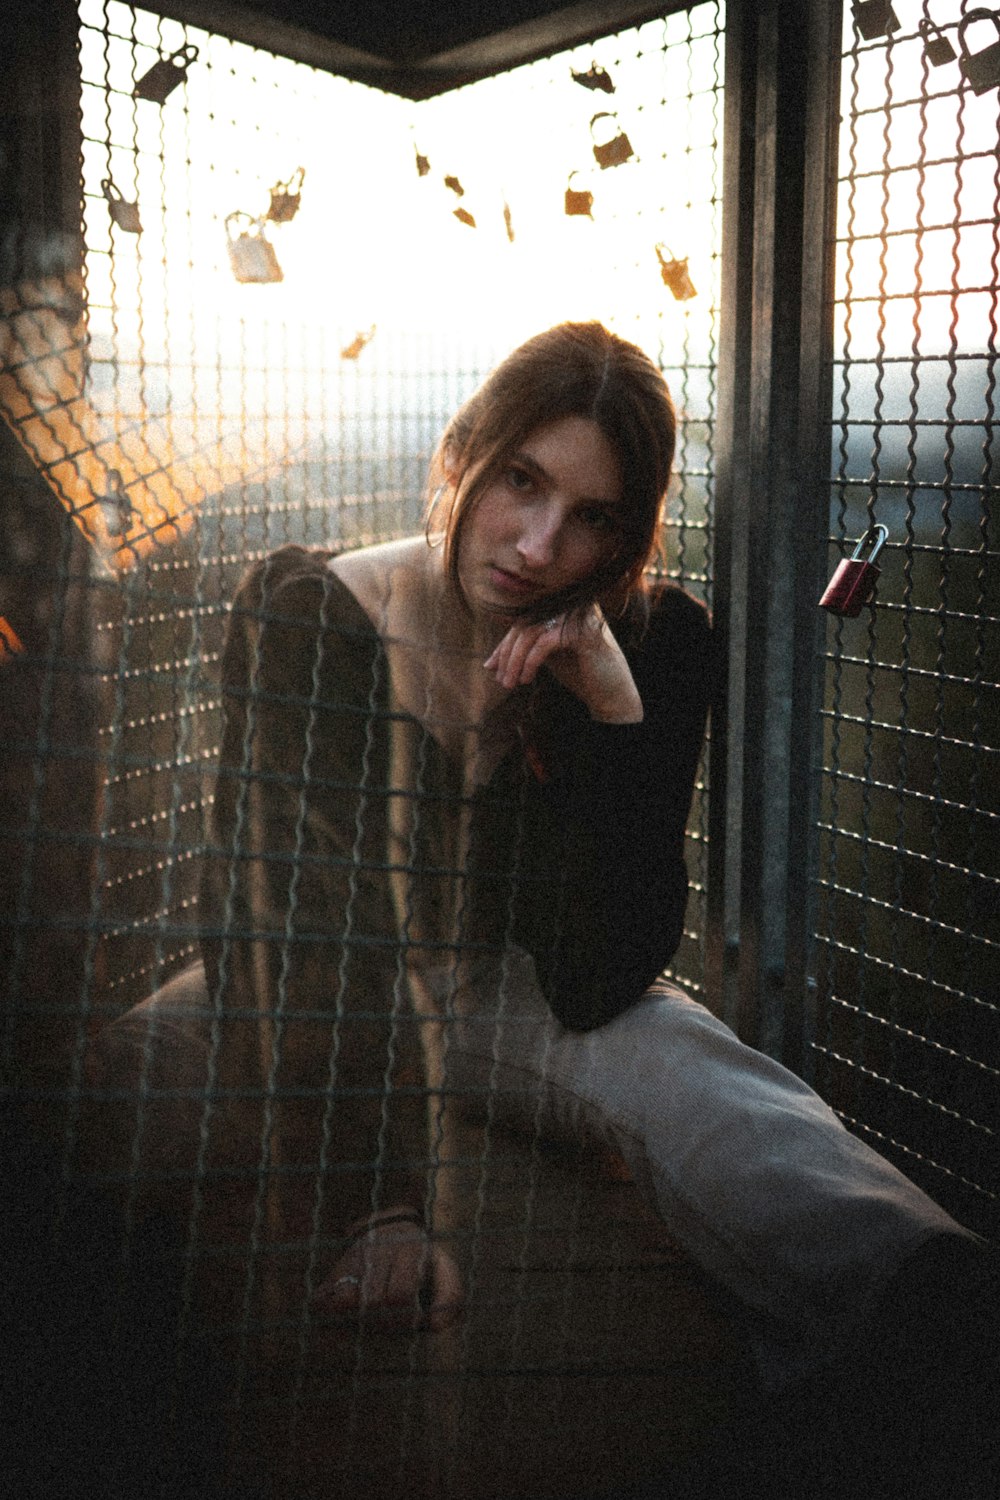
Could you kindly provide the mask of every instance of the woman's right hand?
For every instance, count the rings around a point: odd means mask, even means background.
[[[501,686],[509,690],[532,683],[544,663],[559,681],[585,705],[593,719],[608,723],[631,723],[643,720],[643,703],[625,657],[597,604],[590,604],[586,609],[541,622],[515,621],[484,663],[485,670],[492,672]]]
[[[419,1224],[412,1222],[380,1222],[376,1220],[350,1243],[314,1294],[320,1308],[334,1313],[375,1315],[380,1326],[419,1327],[434,1331],[450,1326],[461,1317],[464,1305],[461,1274],[451,1255],[431,1238]]]

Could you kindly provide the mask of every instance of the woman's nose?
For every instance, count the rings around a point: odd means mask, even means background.
[[[553,560],[558,544],[560,519],[555,507],[538,506],[533,508],[523,518],[517,546],[518,554],[527,565],[535,568],[547,565]]]

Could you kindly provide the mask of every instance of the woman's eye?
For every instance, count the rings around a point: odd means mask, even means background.
[[[588,507],[579,512],[580,518],[587,527],[597,532],[608,533],[614,530],[615,526],[614,518],[605,510],[595,507]]]
[[[507,470],[506,479],[511,488],[521,492],[525,492],[531,489],[533,483],[532,476],[524,469],[514,467]]]

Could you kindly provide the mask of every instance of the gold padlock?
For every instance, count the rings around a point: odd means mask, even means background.
[[[241,283],[272,283],[283,281],[283,274],[272,245],[263,234],[263,220],[254,218],[243,211],[233,211],[225,220],[231,266],[237,281]],[[237,235],[231,226],[237,220],[246,220],[249,227]]]
[[[341,350],[341,358],[347,360],[356,360],[374,336],[376,331],[376,325],[373,324],[367,332],[359,332],[351,342]]]
[[[564,207],[566,216],[585,216],[592,219],[593,195],[589,190],[573,189],[571,185],[574,177],[579,174],[575,171],[570,174],[565,192]]]
[[[655,249],[659,261],[662,279],[677,300],[681,301],[688,300],[696,296],[697,292],[690,277],[687,258],[679,259],[673,257],[665,246],[657,245]]]
[[[270,189],[270,206],[266,217],[273,222],[285,223],[291,220],[297,212],[301,201],[301,191],[304,180],[305,170],[301,165],[287,182],[277,184]]]
[[[617,135],[602,143],[594,142],[593,153],[599,165],[603,169],[620,165],[629,160],[635,154],[625,131],[620,131]],[[617,125],[617,115],[602,110],[593,116],[590,123],[591,134],[593,141],[595,123],[603,119],[613,120]]]

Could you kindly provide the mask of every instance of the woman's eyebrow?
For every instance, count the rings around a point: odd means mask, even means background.
[[[518,451],[511,456],[509,462],[524,467],[532,472],[533,476],[550,485],[554,483],[553,477],[539,461],[526,452]],[[587,505],[606,507],[610,509],[618,508],[621,503],[620,499],[605,497],[586,497],[580,496],[580,503]]]

